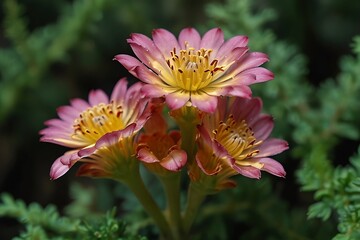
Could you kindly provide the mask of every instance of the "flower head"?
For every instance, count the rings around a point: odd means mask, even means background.
[[[48,127],[40,131],[41,136],[41,141],[50,142],[72,148],[74,148],[57,159],[52,166],[50,173],[51,179],[55,179],[60,177],[64,174],[78,161],[84,162],[78,173],[79,175],[100,176],[107,176],[111,170],[114,159],[120,157],[114,153],[119,151],[124,155],[130,155],[129,151],[133,148],[132,138],[144,125],[149,115],[146,109],[147,100],[141,96],[140,91],[142,84],[140,83],[135,84],[128,89],[126,79],[121,79],[116,85],[109,100],[107,95],[101,90],[95,90],[90,92],[88,102],[81,99],[72,99],[71,105],[58,108],[59,119],[52,119],[45,122]],[[119,149],[115,151],[106,150],[108,146],[118,145]]]
[[[224,39],[224,35],[221,29],[217,28],[212,29],[205,33],[202,38],[194,28],[187,28],[182,30],[177,38],[171,33],[164,29],[157,29],[153,31],[151,39],[141,34],[132,34],[128,42],[139,60],[131,56],[122,54],[114,57],[135,76],[147,84],[142,89],[145,95],[152,97],[158,97],[165,96],[168,106],[173,110],[186,105],[194,106],[205,112],[214,112],[217,105],[217,96],[236,96],[249,98],[252,94],[248,85],[255,83],[267,81],[273,79],[273,74],[266,69],[258,66],[269,60],[265,54],[257,52],[250,52],[247,46],[248,38],[244,36],[236,36],[226,41]]]
[[[281,164],[269,157],[282,152],[288,148],[287,142],[283,140],[269,137],[273,127],[273,121],[271,116],[260,113],[262,108],[262,101],[258,98],[251,99],[237,98],[220,98],[218,109],[214,114],[204,117],[203,125],[199,126],[198,151],[196,157],[196,161],[200,169],[207,175],[217,175],[220,185],[232,185],[228,178],[236,174],[240,174],[250,178],[260,178],[262,171],[266,171],[276,176],[285,177],[285,172]],[[193,178],[197,178],[199,173],[194,170]]]
[[[159,99],[153,99],[151,106],[152,114],[144,127],[145,131],[144,133],[140,135],[137,148],[137,158],[145,164],[148,169],[158,175],[166,176],[172,173],[170,172],[180,171],[185,165],[187,161],[187,153],[180,148],[180,142],[181,136],[179,131],[172,131],[168,132],[168,126],[162,114],[163,104]]]

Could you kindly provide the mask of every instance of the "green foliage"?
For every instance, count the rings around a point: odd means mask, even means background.
[[[73,4],[66,7],[62,16],[56,23],[47,25],[32,32],[27,31],[26,21],[23,16],[24,8],[15,0],[4,0],[5,19],[4,22],[6,36],[14,47],[10,48],[0,49],[0,68],[2,69],[0,87],[0,123],[2,123],[15,105],[23,93],[25,89],[37,86],[47,72],[50,66],[55,62],[64,60],[72,47],[79,42],[84,31],[89,27],[90,23],[98,19],[101,12],[106,5],[107,0],[75,1]]]
[[[248,1],[236,1],[228,0],[224,8],[217,4],[210,5],[207,9],[209,15],[214,23],[225,29],[229,36],[243,34],[250,36],[250,46],[256,45],[256,49],[268,53],[271,61],[266,66],[275,73],[275,80],[258,87],[254,86],[254,94],[263,98],[265,107],[275,116],[277,135],[281,134],[291,142],[292,155],[298,159],[303,159],[301,167],[297,172],[298,179],[304,191],[313,191],[316,202],[309,207],[308,218],[320,217],[324,221],[328,220],[330,224],[336,219],[339,233],[334,239],[359,239],[359,191],[358,186],[360,174],[358,167],[360,160],[358,155],[351,159],[352,166],[337,167],[331,162],[336,159],[328,159],[334,152],[333,148],[345,138],[358,141],[360,131],[358,123],[360,114],[355,113],[359,112],[360,84],[360,57],[359,53],[360,45],[359,37],[356,37],[353,46],[356,57],[350,56],[343,57],[340,64],[341,72],[336,79],[330,79],[322,83],[319,90],[308,84],[306,77],[305,59],[294,46],[277,40],[273,32],[267,31],[263,26],[275,16],[274,11],[267,10],[254,14],[256,3]],[[282,214],[280,209],[276,214]],[[333,214],[334,218],[330,219]],[[299,234],[307,234],[303,232]]]
[[[61,217],[54,206],[50,205],[43,209],[38,203],[33,203],[28,206],[21,200],[14,200],[10,195],[6,194],[2,194],[1,198],[2,202],[0,206],[0,216],[5,217],[3,216],[15,218],[20,222],[27,225],[26,232],[21,234],[21,238],[32,237],[35,239],[46,239],[45,236],[47,236],[46,231],[59,233],[60,234],[65,234],[69,233],[74,232],[80,227],[80,220],[71,220],[65,217]]]
[[[341,58],[339,65],[339,74],[330,79],[322,80],[319,86],[312,85],[308,78],[308,60],[297,46],[277,37],[268,27],[275,22],[280,13],[265,6],[264,1],[238,0],[226,0],[225,3],[212,3],[205,5],[206,20],[200,28],[221,27],[228,38],[235,35],[249,35],[250,50],[265,52],[271,59],[265,66],[276,74],[273,81],[252,86],[253,95],[262,97],[266,111],[274,116],[276,125],[274,135],[289,140],[291,150],[283,156],[283,163],[289,174],[285,181],[265,177],[258,182],[242,178],[236,179],[239,185],[236,189],[213,196],[207,201],[199,217],[192,239],[229,239],[235,236],[244,239],[326,239],[345,240],[360,239],[360,147],[355,155],[347,144],[358,145],[360,136],[360,116],[359,112],[360,86],[360,36],[354,38],[353,53]],[[125,43],[125,39],[111,39],[116,23],[122,22],[126,31],[148,33],[159,17],[157,6],[161,5],[168,18],[176,20],[161,23],[170,27],[179,28],[178,18],[197,13],[195,8],[188,11],[180,11],[178,1],[157,1],[163,4],[141,1],[143,7],[139,8],[136,1],[76,0],[62,8],[61,15],[56,22],[31,30],[24,15],[26,9],[15,0],[5,0],[3,5],[5,10],[4,27],[9,46],[0,49],[0,124],[4,122],[27,89],[35,89],[48,78],[52,64],[59,62],[70,62],[69,57],[73,50],[95,54],[97,48],[81,43],[85,34],[92,31],[99,44],[106,45],[112,41]],[[99,188],[85,189],[79,185],[71,185],[70,194],[74,201],[64,208],[65,216],[61,216],[52,204],[44,208],[36,203],[26,204],[5,194],[1,195],[0,216],[14,218],[24,225],[17,239],[146,239],[133,234],[142,231],[150,235],[155,233],[146,228],[149,224],[149,220],[130,193],[121,186],[116,189],[102,182]],[[121,197],[121,210],[127,213],[124,219],[132,225],[126,226],[123,221],[116,218],[114,210],[103,216],[102,210],[111,208]],[[118,21],[103,21],[105,8],[111,8]],[[161,194],[150,178],[146,181],[159,202]],[[93,27],[96,21],[105,30],[101,32]],[[323,31],[333,34],[337,32],[327,26]],[[325,4],[335,5],[335,1],[329,1]],[[87,54],[81,61],[89,61]],[[44,93],[43,100],[47,98],[50,93]],[[119,199],[109,200],[113,195]],[[126,227],[132,234],[126,234]],[[85,69],[91,73],[95,70]],[[176,21],[176,26],[170,26]]]
[[[1,194],[0,213],[0,217],[11,217],[17,219],[18,221],[26,226],[25,232],[20,233],[20,237],[15,237],[14,240],[27,239],[36,239],[43,240],[50,239],[54,240],[71,239],[94,240],[92,239],[105,240],[146,240],[146,238],[125,233],[126,229],[126,224],[122,221],[117,219],[115,215],[116,211],[114,209],[106,214],[105,216],[99,217],[95,220],[81,220],[77,218],[72,218],[60,215],[55,207],[51,205],[43,208],[37,203],[32,203],[27,206],[22,200],[15,200],[8,194]],[[78,195],[82,195],[80,191]]]
[[[360,207],[360,147],[357,154],[350,159],[351,165],[344,167],[337,167],[333,170],[324,150],[325,149],[316,149],[310,154],[309,158],[305,163],[302,169],[298,171],[299,180],[302,184],[304,190],[315,191],[314,198],[318,201],[309,207],[308,217],[311,218],[318,217],[324,220],[328,220],[333,213],[338,217],[339,221],[338,227],[339,233],[334,239],[357,239],[360,233],[360,214],[359,216]],[[324,164],[325,168],[316,167],[316,163],[320,167],[320,163]]]

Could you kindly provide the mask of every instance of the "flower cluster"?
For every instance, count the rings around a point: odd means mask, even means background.
[[[117,83],[110,97],[100,90],[90,91],[88,102],[80,99],[73,99],[70,105],[58,108],[59,119],[53,119],[46,122],[47,128],[41,131],[41,141],[50,142],[72,148],[53,163],[50,173],[51,179],[57,179],[67,172],[77,161],[83,163],[78,170],[78,175],[119,180],[129,186],[158,225],[163,236],[170,239],[188,234],[194,215],[193,206],[198,206],[203,198],[198,197],[197,203],[189,202],[182,217],[179,211],[179,200],[173,199],[168,202],[170,225],[153,201],[142,184],[138,169],[140,162],[163,182],[169,197],[177,195],[173,191],[180,191],[180,170],[187,169],[190,193],[205,196],[236,185],[232,177],[239,174],[246,177],[259,179],[262,170],[280,177],[285,177],[285,172],[281,164],[270,157],[286,150],[288,146],[286,141],[270,137],[273,127],[273,117],[262,113],[262,102],[260,98],[252,98],[249,85],[274,79],[272,72],[260,66],[269,60],[266,54],[258,52],[249,52],[247,36],[238,36],[225,40],[222,30],[218,28],[211,29],[202,36],[193,28],[184,28],[177,38],[166,29],[157,29],[152,32],[152,38],[136,33],[131,35],[128,41],[137,58],[122,54],[116,55],[114,59],[118,61],[134,76],[141,81],[128,88],[126,79],[122,79]],[[175,224],[177,228],[170,230],[169,226]],[[173,123],[169,124],[172,117]]]

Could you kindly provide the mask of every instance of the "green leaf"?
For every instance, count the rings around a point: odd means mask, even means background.
[[[310,206],[308,212],[308,218],[310,219],[316,217],[322,218],[322,220],[326,220],[330,217],[331,213],[331,208],[327,203],[323,202],[319,202]]]

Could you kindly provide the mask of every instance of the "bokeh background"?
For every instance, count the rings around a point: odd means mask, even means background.
[[[257,36],[270,30],[278,41],[288,44],[289,50],[301,53],[302,69],[297,69],[307,81],[303,83],[316,89],[329,78],[336,78],[340,71],[339,61],[343,55],[352,55],[351,47],[353,37],[360,34],[360,1],[350,0],[297,0],[279,1],[273,0],[235,1],[215,0],[211,1],[199,0],[133,0],[58,0],[54,1],[38,0],[2,0],[0,7],[0,192],[7,192],[17,199],[22,199],[26,203],[37,202],[43,206],[54,204],[62,211],[72,200],[69,187],[75,182],[100,193],[97,198],[89,204],[94,211],[107,211],[113,203],[121,206],[122,201],[120,191],[114,201],[109,194],[116,187],[110,182],[76,178],[74,169],[57,181],[50,181],[48,173],[52,162],[66,150],[62,147],[39,142],[39,131],[44,128],[43,121],[56,117],[56,108],[69,103],[69,99],[77,97],[86,98],[89,90],[99,88],[109,93],[118,79],[125,76],[131,81],[136,81],[120,64],[112,60],[113,56],[119,53],[133,54],[125,41],[132,32],[138,32],[150,36],[153,28],[165,28],[177,35],[182,28],[190,26],[196,27],[202,33],[213,27],[225,27],[225,33],[233,33],[238,28],[237,34],[250,35],[250,44],[252,34]],[[265,176],[274,187],[270,191],[284,201],[288,209],[296,209],[301,219],[306,219],[307,208],[313,201],[312,193],[301,192],[296,173],[302,162],[291,153],[280,157],[287,171],[286,180]],[[215,12],[223,6],[230,6],[236,2],[248,2],[250,14],[268,16],[262,25],[263,33],[241,26],[233,26],[221,21],[221,17],[216,18]],[[348,157],[356,152],[360,141],[343,138],[336,146],[334,152],[334,165],[346,165]],[[17,221],[3,217],[0,221],[0,239],[9,239],[18,234],[22,227]],[[336,224],[328,225],[318,220],[313,220],[314,229],[292,239],[310,239],[316,228],[325,226],[330,237],[336,233]],[[236,229],[228,230],[238,225],[227,216],[223,221],[232,223],[226,229],[231,239],[236,239],[239,234]],[[255,229],[253,223],[248,223],[241,219],[240,229]],[[293,81],[285,76],[277,76],[276,69],[269,69],[275,72],[275,81]],[[281,121],[282,116],[269,112],[275,115],[275,119]],[[288,62],[283,62],[283,68],[287,67]],[[251,50],[256,51],[256,42]],[[288,104],[280,101],[275,104]],[[239,11],[239,19],[243,12]],[[233,197],[228,193],[227,198]],[[224,13],[224,9],[218,13]]]

